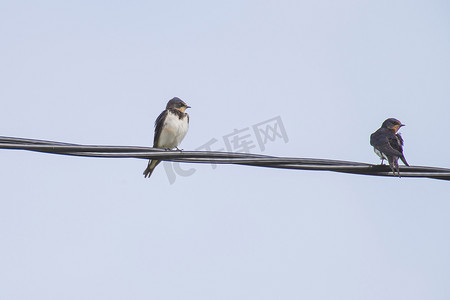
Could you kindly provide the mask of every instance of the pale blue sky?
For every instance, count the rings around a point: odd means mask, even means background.
[[[180,147],[190,151],[215,138],[220,141],[226,135],[280,115],[290,141],[277,140],[254,152],[279,156],[326,158],[379,163],[369,144],[369,137],[387,117],[396,117],[404,123],[405,155],[411,165],[449,167],[450,105],[450,4],[446,1],[347,1],[169,1],[80,1],[0,2],[0,63],[1,135],[87,144],[131,145],[152,145],[154,121],[171,97],[178,96],[190,105],[191,129]],[[147,161],[131,159],[94,159],[0,150],[2,193],[0,204],[0,299],[429,299],[450,299],[450,183],[431,179],[383,178],[323,172],[278,170],[238,166],[180,165],[197,170],[192,176],[180,177],[171,185],[161,164],[149,180],[142,177]]]

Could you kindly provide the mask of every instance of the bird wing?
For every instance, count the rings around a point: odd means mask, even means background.
[[[164,123],[168,113],[168,110],[164,110],[158,117],[155,122],[155,130],[154,139],[154,143],[153,147],[157,147],[157,141],[159,140],[162,130]]]
[[[370,142],[371,145],[378,150],[388,156],[395,156],[399,157],[403,156],[402,152],[402,148],[398,141],[397,142],[397,137],[393,134],[381,128],[371,135]]]
[[[393,136],[388,138],[389,144],[392,148],[400,152],[401,153],[403,153],[403,140],[400,134],[397,134]]]
[[[397,133],[396,136],[398,141],[401,146],[405,145],[404,144],[404,141],[400,133]]]
[[[397,150],[396,150],[388,143],[384,143],[386,144],[383,144],[375,146],[375,148],[383,153],[388,156],[392,156],[401,157],[403,156],[403,154]]]
[[[398,134],[397,132],[396,137],[396,141],[391,142],[394,144],[393,147],[395,149],[402,153],[402,154],[400,157],[400,158],[405,165],[408,166],[410,166],[409,165],[406,160],[403,154],[403,149],[404,141],[399,132]],[[395,145],[397,146],[394,146]]]

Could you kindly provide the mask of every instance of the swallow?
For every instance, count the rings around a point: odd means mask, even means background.
[[[189,115],[185,112],[187,108],[191,108],[184,101],[177,97],[175,97],[167,102],[166,108],[158,117],[155,122],[154,142],[152,147],[169,150],[176,148],[181,151],[178,146],[184,138],[189,128]],[[147,167],[143,173],[145,178],[150,177],[154,169],[160,162],[160,160],[150,160]]]
[[[398,161],[399,157],[405,165],[409,166],[403,154],[403,146],[404,142],[398,130],[405,125],[398,120],[394,118],[389,118],[384,121],[379,129],[370,136],[370,144],[374,147],[374,151],[382,160],[381,165],[385,159],[389,162],[389,166],[394,174],[394,176],[397,171],[397,175],[400,177]]]

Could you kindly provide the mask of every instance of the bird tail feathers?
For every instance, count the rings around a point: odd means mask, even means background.
[[[144,171],[143,174],[145,178],[149,178],[152,174],[157,165],[162,161],[158,160],[150,160],[147,167]]]

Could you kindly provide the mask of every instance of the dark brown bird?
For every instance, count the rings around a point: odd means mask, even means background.
[[[374,148],[375,153],[382,159],[381,165],[384,159],[388,160],[390,167],[395,176],[396,171],[399,177],[400,177],[398,161],[399,157],[405,165],[409,166],[403,154],[403,146],[404,142],[398,130],[405,125],[398,120],[394,118],[389,118],[383,122],[381,128],[380,128],[370,136],[370,143]]]

